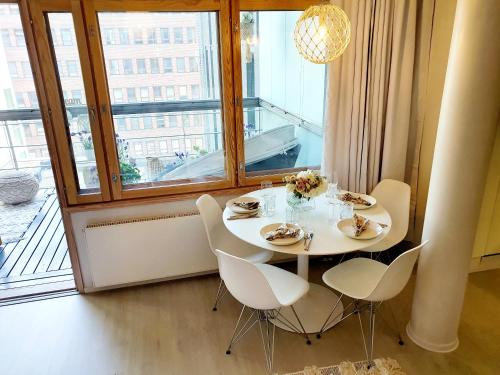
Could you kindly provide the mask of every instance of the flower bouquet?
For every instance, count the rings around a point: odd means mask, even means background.
[[[306,170],[298,173],[297,175],[287,176],[284,179],[288,193],[287,201],[290,206],[294,207],[299,206],[303,206],[313,198],[325,193],[328,185],[326,179],[315,172],[311,170]]]

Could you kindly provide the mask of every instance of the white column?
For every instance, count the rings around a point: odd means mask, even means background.
[[[500,44],[498,40],[498,26],[500,22],[500,0],[459,0],[457,7],[439,122],[422,240],[429,239],[430,243],[422,252],[419,260],[415,293],[413,302],[411,319],[407,326],[407,333],[414,342],[425,349],[438,352],[452,351],[458,347],[458,329],[473,246],[489,161],[498,122],[500,95]]]

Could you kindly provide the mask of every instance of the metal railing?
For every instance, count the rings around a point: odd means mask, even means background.
[[[196,100],[190,101],[146,102],[142,103],[112,104],[112,110],[113,116],[127,116],[140,115],[161,116],[167,114],[180,114],[194,112],[198,115],[210,113],[221,110],[221,100]],[[22,126],[27,122],[41,121],[41,113],[39,109],[15,109],[13,110],[0,110],[0,129],[4,127],[6,136],[7,146],[0,146],[0,150],[8,148],[12,162],[12,167],[4,168],[0,163],[0,170],[8,170],[24,168],[40,168],[42,165],[34,166],[32,164],[46,160],[45,164],[49,167],[48,158],[36,159],[25,158],[20,162],[15,149],[43,148],[47,149],[47,143],[25,144],[15,144],[11,131],[12,126]],[[287,122],[303,128],[318,136],[322,135],[322,128],[263,99],[257,98],[245,98],[242,103],[244,110],[248,112],[254,109],[259,109],[269,111],[286,120]],[[173,138],[186,140],[190,138],[208,136],[218,138],[222,136],[222,131],[214,130],[187,134],[185,125],[181,122],[182,134],[156,136],[126,137],[127,140],[146,140],[163,138],[168,139]],[[72,105],[66,107],[67,112],[74,118],[83,115],[88,115],[88,108],[84,105]],[[260,127],[251,131],[253,136],[264,130]],[[77,145],[78,141],[73,141],[73,146]],[[173,153],[164,157],[173,157]],[[136,129],[144,131],[149,129]]]

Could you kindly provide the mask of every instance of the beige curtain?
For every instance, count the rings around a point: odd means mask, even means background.
[[[410,130],[410,116],[416,36],[417,14],[417,0],[346,0],[334,2],[345,10],[351,21],[351,42],[343,56],[338,60],[329,64],[325,115],[324,154],[321,172],[330,177],[336,170],[341,188],[361,192],[370,192],[381,179],[390,178],[401,180],[408,180],[408,150],[412,155],[415,146],[416,132]],[[413,143],[409,145],[408,140],[410,136]]]

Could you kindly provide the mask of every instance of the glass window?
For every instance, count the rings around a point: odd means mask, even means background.
[[[146,143],[147,149],[147,154],[150,155],[154,155],[156,152],[156,145],[154,141],[150,141]]]
[[[180,86],[178,87],[179,93],[179,99],[187,99],[188,97],[187,90],[187,86]]]
[[[38,108],[39,106],[38,99],[36,93],[33,91],[31,91],[27,93],[28,95],[29,103],[29,107],[32,108]]]
[[[174,86],[167,86],[166,89],[166,95],[167,99],[171,100],[175,98],[175,91]]]
[[[183,35],[183,31],[182,27],[174,27],[174,42],[178,44],[180,44],[184,43]]]
[[[68,129],[70,136],[70,144],[73,154],[73,158],[74,168],[77,174],[77,181],[80,191],[85,192],[94,191],[99,189],[99,180],[90,125],[88,110],[83,100],[78,97],[84,98],[86,95],[83,80],[80,74],[80,62],[78,49],[75,42],[71,45],[66,45],[62,44],[52,47],[56,58],[60,84],[63,91],[66,117]],[[73,17],[71,13],[48,13],[48,20],[51,32],[59,33],[62,37],[61,29],[65,29],[69,32],[71,40],[76,40],[73,22]],[[64,65],[67,69],[68,74],[65,76],[60,73],[64,70]],[[69,98],[68,93],[75,94],[77,97]],[[54,35],[51,35],[51,39],[54,40]]]
[[[183,57],[180,57],[176,58],[176,69],[178,73],[184,73],[185,71],[185,58]]]
[[[136,61],[137,69],[137,73],[140,74],[146,74],[146,64],[145,59],[137,59]]]
[[[24,98],[24,94],[22,92],[18,92],[14,95],[16,96],[16,100],[18,108],[26,108],[26,106]]]
[[[154,100],[157,101],[161,101],[162,99],[162,90],[161,86],[153,86],[153,92]]]
[[[194,43],[195,32],[195,28],[193,27],[187,27],[186,29],[186,33],[187,39],[186,37],[187,43]]]
[[[116,75],[120,74],[119,65],[119,60],[113,59],[108,62],[110,72],[108,72],[112,75]]]
[[[143,117],[143,121],[144,129],[152,129],[152,118],[148,116],[149,117]]]
[[[126,119],[122,117],[119,117],[115,119],[117,124],[117,127],[119,131],[126,131]]]
[[[133,35],[134,39],[134,44],[143,44],[143,40],[142,29],[134,29]]]
[[[134,144],[134,149],[135,156],[141,156],[143,153],[142,143],[136,142]]]
[[[119,43],[122,45],[128,45],[130,42],[129,37],[129,33],[128,29],[124,28],[119,28]]]
[[[189,68],[190,72],[198,72],[198,62],[196,57],[189,57]]]
[[[320,166],[322,154],[323,115],[326,69],[326,65],[310,63],[301,57],[294,45],[293,30],[301,11],[261,11],[257,12],[240,12],[241,30],[245,29],[245,37],[241,41],[241,59],[243,98],[257,98],[259,104],[243,108],[246,174],[250,176],[282,173],[282,170],[316,168]],[[262,149],[255,148],[255,144],[267,145]],[[264,152],[268,153],[264,160],[260,157]]]
[[[114,103],[122,103],[123,101],[123,90],[120,88],[115,88],[114,90],[113,88],[113,93]]]
[[[165,44],[169,44],[170,42],[170,33],[169,28],[160,28],[161,43]]]
[[[160,72],[159,63],[159,59],[157,58],[152,58],[151,60],[150,58],[150,63],[151,73],[153,74],[157,74]]]
[[[9,5],[9,12],[11,15],[15,15],[19,14],[19,9],[17,4],[11,4],[13,5]]]
[[[78,75],[78,71],[77,62],[74,60],[69,60],[66,62],[67,66],[67,70],[68,76],[73,77],[79,76]]]
[[[72,39],[71,29],[61,29],[60,31],[61,37],[61,41],[64,46],[70,46],[73,44]]]
[[[149,88],[147,87],[141,87],[140,90],[140,98],[142,102],[146,102],[149,101]]]
[[[67,76],[65,70],[65,65],[63,61],[59,59],[57,59],[57,66],[58,72],[60,77],[64,77]]]
[[[170,58],[163,58],[163,72],[165,73],[169,73],[173,72],[172,63],[172,59]]]
[[[75,100],[75,104],[83,104],[84,102],[83,96],[82,95],[82,91],[78,89],[71,91],[72,98]]]
[[[26,44],[23,31],[22,29],[15,29],[14,31],[14,35],[16,42],[16,46],[21,47],[27,46],[26,45]]]
[[[169,127],[172,128],[178,127],[177,126],[177,116],[173,114],[172,114],[168,116]]]
[[[124,74],[134,74],[133,67],[132,59],[124,59],[123,62],[123,68]]]
[[[39,136],[44,136],[45,134],[44,130],[43,123],[39,122],[37,122],[36,127],[36,135]],[[48,149],[47,152],[48,154]]]
[[[189,127],[190,125],[189,115],[185,113],[183,114],[182,115],[182,123],[183,127]]]
[[[156,30],[154,29],[148,29],[147,33],[148,37],[148,44],[156,44]]]
[[[166,141],[160,141],[159,144],[160,153],[162,154],[166,154],[168,152],[167,143]]]
[[[8,67],[11,78],[18,78],[19,76],[17,68],[17,63],[15,62],[8,62]]]
[[[136,117],[132,117],[131,119],[130,117],[131,129],[134,130],[138,130],[139,128],[139,119]]]
[[[198,85],[191,85],[191,97],[192,99],[196,99],[200,98],[200,86]]]
[[[129,108],[128,115],[119,114],[113,115],[130,119],[138,117],[141,128],[132,125],[134,131],[119,133],[124,142],[129,142],[131,151],[128,156],[120,150],[121,146],[117,144],[122,176],[122,184],[125,189],[132,189],[137,184],[143,184],[147,187],[161,185],[165,183],[184,183],[185,179],[210,180],[224,179],[226,174],[224,157],[223,126],[221,113],[219,60],[218,45],[219,40],[217,12],[133,12],[98,12],[100,29],[111,28],[118,24],[134,25],[134,35],[142,35],[150,43],[151,30],[155,30],[155,42],[165,44],[172,42],[183,43],[181,51],[170,51],[170,46],[158,48],[130,46],[120,49],[106,45],[102,46],[105,60],[109,65],[109,59],[146,59],[146,74],[135,79],[134,74],[128,77],[107,77],[111,97],[114,88],[128,87],[136,89],[139,103]],[[213,154],[207,162],[196,160],[200,157],[199,153],[176,155],[174,150],[183,151],[185,146],[184,139],[193,139],[194,135],[203,140],[203,150],[209,155]],[[154,177],[147,165],[146,155],[159,157],[162,170]],[[178,98],[188,99],[192,90],[200,103],[193,102],[188,111],[176,102]],[[201,51],[211,51],[204,56],[204,69],[200,69],[197,59]],[[195,130],[191,124],[191,117],[195,113],[200,119],[200,126]],[[145,104],[152,101],[166,102],[164,106]],[[161,155],[157,155],[160,142],[164,142]],[[214,103],[212,108],[207,109],[206,100]],[[177,125],[178,121],[186,125],[185,129]],[[136,75],[142,71],[139,62]],[[192,41],[188,44],[188,33],[192,36]],[[190,74],[188,70],[198,71],[198,74]],[[126,173],[132,169],[134,173],[130,176]],[[126,104],[121,106],[120,111],[126,109]],[[195,61],[190,61],[187,57],[195,57]],[[169,32],[173,32],[171,41]]]
[[[156,127],[159,128],[163,128],[165,127],[165,123],[164,118],[163,116],[160,116],[156,118]]]
[[[127,88],[127,99],[129,103],[136,103],[137,101],[136,92],[136,88]]]
[[[10,37],[10,33],[8,29],[2,29],[1,32],[2,41],[5,49],[5,47],[11,47],[12,45]]]
[[[23,75],[24,78],[33,78],[32,73],[31,67],[29,62],[25,61],[21,62],[21,63]]]
[[[172,150],[175,152],[179,152],[180,150],[180,145],[179,140],[172,140],[171,145],[172,143]]]

